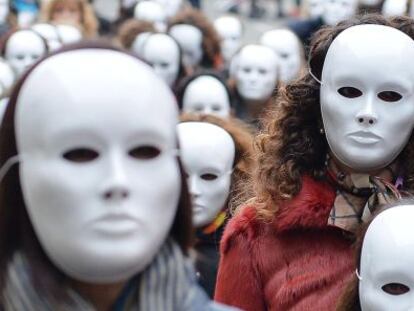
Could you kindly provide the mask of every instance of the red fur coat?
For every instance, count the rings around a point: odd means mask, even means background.
[[[315,181],[309,177],[304,177],[302,189],[294,199],[281,206],[275,220],[267,223],[257,219],[254,207],[248,206],[230,221],[224,233],[221,243],[221,257],[217,281],[215,299],[220,302],[241,308],[248,311],[272,310],[276,311],[297,310],[333,310],[344,287],[349,281],[355,269],[353,252],[351,247],[352,241],[348,233],[336,227],[326,225],[336,195],[333,188],[328,183]]]

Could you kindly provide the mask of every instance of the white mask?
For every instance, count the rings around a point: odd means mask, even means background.
[[[236,85],[238,92],[242,98],[248,101],[264,101],[270,98],[277,84],[277,56],[270,48],[258,45],[247,45],[236,55],[236,63],[234,69],[234,77],[236,81]]]
[[[68,52],[54,56],[40,64],[29,76],[22,87],[17,103],[15,121],[18,152],[21,158],[20,179],[24,201],[37,237],[51,261],[66,274],[77,280],[93,283],[109,283],[127,280],[141,271],[150,263],[166,239],[174,220],[181,191],[181,178],[175,150],[177,143],[175,138],[178,113],[174,97],[166,84],[157,77],[149,66],[130,56],[119,52],[99,49],[87,49]]]
[[[364,239],[361,256],[360,269],[359,274],[361,279],[359,283],[359,294],[361,307],[362,311],[405,311],[414,310],[414,276],[412,271],[414,263],[414,241],[412,221],[414,217],[414,205],[403,205],[391,208],[383,212],[376,217],[370,225]]]
[[[155,2],[151,1],[144,1],[138,3],[135,8],[134,13],[134,17],[135,19],[144,21],[151,22],[157,30],[161,32],[165,32],[167,27],[166,22],[167,18],[166,13],[163,7],[159,4]]]
[[[381,0],[360,0],[360,4],[362,5],[369,6],[375,6],[380,4]]]
[[[242,43],[243,28],[239,19],[235,17],[231,16],[224,16],[215,20],[214,25],[216,30],[221,38],[221,50],[225,63],[229,64],[232,58],[240,48]]]
[[[160,76],[170,87],[173,86],[178,77],[180,66],[180,52],[178,44],[169,35],[163,34],[153,34],[146,40],[142,48],[142,58],[146,61],[153,67],[158,76]]]
[[[142,57],[143,52],[143,48],[147,40],[152,34],[151,32],[143,32],[145,33],[140,33],[140,34],[136,36],[131,46],[131,51],[135,54],[141,57]]]
[[[33,64],[43,56],[46,54],[47,50],[44,42],[40,36],[32,31],[26,30],[21,30],[12,35],[8,40],[6,44],[5,53],[5,59],[10,65],[14,71],[17,77],[19,77]]]
[[[405,15],[407,11],[407,0],[385,0],[383,5],[382,8],[382,14],[387,17],[399,16],[400,15]]]
[[[7,23],[7,17],[9,16],[10,10],[9,4],[9,0],[0,0],[0,24],[4,24]]]
[[[261,38],[260,42],[262,45],[270,47],[276,54],[278,58],[278,64],[279,68],[280,80],[287,83],[298,77],[302,66],[303,61],[302,57],[303,49],[299,40],[293,32],[287,29],[277,29],[265,32]]]
[[[356,14],[357,9],[358,5],[358,0],[324,0],[326,1],[324,10],[323,17],[324,22],[328,25],[334,25],[351,17]]]
[[[205,75],[197,78],[190,82],[187,86],[184,93],[182,106],[183,112],[216,115],[220,117],[229,117],[231,108],[230,105],[229,96],[223,84],[213,76]]]
[[[62,46],[57,29],[54,25],[49,24],[45,23],[40,23],[42,24],[37,24],[33,26],[32,25],[32,29],[43,37],[47,42],[49,49],[50,52],[54,51],[58,49]]]
[[[170,18],[174,16],[178,13],[181,8],[183,4],[183,0],[152,0],[162,5],[164,8],[167,14],[168,18]]]
[[[229,195],[232,169],[235,157],[235,144],[230,134],[223,129],[215,125],[201,122],[185,122],[178,125],[178,132],[181,149],[181,158],[183,162],[184,168],[188,176],[188,183],[193,205],[193,222],[196,227],[202,227],[207,225],[212,222],[224,207]]]
[[[323,68],[320,98],[322,115],[327,139],[331,150],[338,160],[347,166],[357,171],[368,172],[386,167],[398,156],[405,146],[411,134],[414,123],[414,65],[409,61],[414,55],[414,41],[407,35],[393,28],[377,25],[361,25],[352,27],[342,32],[332,43],[328,51]]]
[[[184,65],[191,67],[197,67],[202,60],[203,56],[203,47],[202,49],[203,35],[201,30],[194,26],[186,24],[179,24],[171,27],[169,33],[179,44],[182,50],[183,54],[183,61]]]
[[[96,0],[92,1],[94,11],[95,11],[96,15],[108,21],[113,23],[117,21],[120,17],[121,7],[121,1]],[[133,3],[131,6],[134,5]]]
[[[324,4],[326,0],[307,0],[307,10],[310,18],[315,19],[313,18],[318,18],[322,16],[324,12]]]
[[[37,18],[37,12],[29,11],[20,11],[17,16],[18,24],[21,29],[30,27],[36,20]]]
[[[63,25],[56,25],[56,27],[60,40],[64,46],[65,45],[75,43],[81,41],[83,36],[81,31],[76,27],[71,25],[65,25],[61,24]]]

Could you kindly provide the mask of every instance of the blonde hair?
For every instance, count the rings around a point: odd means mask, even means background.
[[[85,37],[89,38],[93,37],[97,35],[98,25],[98,21],[91,5],[85,0],[70,0],[78,3],[81,15],[81,25],[77,26],[81,26],[83,33]],[[41,14],[41,21],[46,22],[55,23],[52,19],[53,14],[57,5],[60,4],[67,4],[69,0],[49,0],[42,3]]]

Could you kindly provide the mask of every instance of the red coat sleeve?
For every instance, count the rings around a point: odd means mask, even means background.
[[[247,311],[257,311],[266,310],[259,274],[255,266],[253,252],[250,240],[254,234],[248,224],[250,219],[245,214],[236,216],[227,224],[221,243],[221,253],[215,293],[215,300],[222,303],[240,308]]]

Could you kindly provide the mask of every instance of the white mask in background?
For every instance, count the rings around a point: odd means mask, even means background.
[[[149,22],[153,23],[154,27],[160,32],[165,32],[167,27],[167,18],[166,13],[163,7],[159,4],[155,2],[151,1],[145,1],[137,3],[134,12],[134,17],[135,19]]]
[[[182,7],[183,5],[183,0],[151,0],[158,3],[162,5],[162,6],[165,10],[168,18],[170,18],[176,15]]]
[[[181,157],[184,168],[188,176],[188,186],[192,197],[193,211],[193,222],[196,228],[205,226],[211,223],[225,206],[228,198],[231,184],[231,177],[235,156],[235,144],[232,138],[228,132],[218,126],[212,124],[201,122],[186,122],[178,124],[178,133],[181,149]]]
[[[96,0],[95,0],[92,1],[93,8],[97,16],[106,20],[112,23],[116,22],[120,17],[121,9],[122,4],[121,1]],[[131,8],[133,5],[135,4],[131,4]]]
[[[405,311],[414,309],[414,276],[412,272],[414,264],[414,238],[412,221],[414,217],[414,205],[401,205],[389,209],[379,214],[370,225],[364,238],[361,255],[359,275],[361,279],[359,283],[359,292],[361,311],[387,311],[391,310],[396,311]]]
[[[324,12],[324,5],[326,0],[307,0],[306,2],[307,10],[309,17],[313,19],[318,18],[322,16]]]
[[[19,11],[17,18],[18,24],[21,29],[30,27],[33,23],[34,24],[37,18],[38,14],[37,12],[29,11],[21,11],[20,13]]]
[[[360,5],[369,6],[374,6],[379,5],[382,0],[361,0],[359,1]]]
[[[0,0],[0,24],[6,24],[7,22],[7,18],[9,15],[10,11],[10,7],[9,0]]]
[[[414,41],[407,35],[400,31],[390,27],[375,25],[362,25],[352,27],[342,32],[332,43],[327,53],[323,68],[320,98],[322,117],[327,139],[332,152],[339,161],[350,168],[362,172],[371,172],[385,167],[395,160],[405,146],[410,137],[414,124],[414,64],[409,60],[414,58]]]
[[[99,49],[87,49],[68,52],[51,57],[38,66],[29,76],[21,89],[16,107],[15,126],[18,151],[22,159],[19,167],[20,179],[24,201],[37,237],[51,261],[66,274],[77,280],[92,283],[109,283],[127,280],[141,271],[150,263],[166,239],[174,220],[181,191],[181,178],[176,153],[176,128],[178,121],[177,105],[174,96],[165,83],[154,74],[152,68],[137,59],[119,52]]]
[[[358,5],[358,0],[324,0],[324,6],[325,6],[323,15],[323,19],[326,25],[335,25],[340,22],[350,18],[356,14]]]
[[[83,37],[82,32],[76,26],[60,24],[55,26],[57,30],[60,40],[64,46],[65,45],[75,43],[81,41]]]
[[[243,29],[242,23],[238,18],[231,16],[224,16],[215,20],[214,23],[215,28],[219,35],[221,39],[221,50],[224,60],[226,64],[230,64],[232,58],[240,48],[242,43]]]
[[[270,98],[277,84],[277,57],[273,50],[267,47],[258,45],[247,45],[241,49],[239,53],[236,56],[236,61],[234,69],[234,77],[236,81],[236,85],[238,92],[242,98],[248,101],[264,101]]]
[[[47,49],[43,40],[42,37],[33,31],[29,30],[22,30],[13,34],[7,41],[5,49],[5,58],[12,68],[17,78],[21,76],[28,68],[43,56],[47,53]]]
[[[183,54],[183,62],[185,66],[193,67],[197,67],[201,63],[203,56],[203,49],[202,45],[203,41],[203,35],[201,30],[194,26],[186,24],[180,24],[170,27],[169,33],[179,44],[182,50]]]
[[[225,118],[230,116],[231,109],[229,96],[223,83],[212,76],[205,75],[198,77],[189,83],[184,91],[182,107],[183,112],[187,113],[210,114]]]
[[[280,81],[287,83],[295,79],[299,76],[303,62],[303,48],[298,38],[291,30],[285,29],[276,29],[265,32],[260,39],[261,44],[270,48],[275,52],[278,58],[279,75]]]
[[[157,75],[163,79],[171,88],[177,80],[180,68],[180,49],[177,42],[173,38],[166,34],[152,34],[145,41],[142,47],[142,58],[150,64],[154,69]]]
[[[15,81],[15,75],[10,65],[3,60],[0,60],[0,83],[3,87],[5,92],[10,91]],[[5,96],[4,95],[3,93],[0,97],[1,97]]]
[[[389,17],[404,15],[407,13],[407,0],[385,0],[382,7],[382,15]]]
[[[33,30],[42,36],[46,41],[48,45],[50,53],[58,49],[62,46],[56,26],[55,26],[51,24],[44,23],[40,23],[32,26],[31,29]]]
[[[131,46],[130,50],[135,54],[141,57],[142,57],[143,52],[143,48],[147,40],[153,33],[149,32],[143,32],[145,33],[141,33],[136,36]]]

